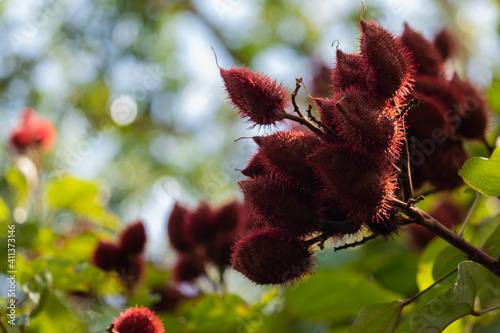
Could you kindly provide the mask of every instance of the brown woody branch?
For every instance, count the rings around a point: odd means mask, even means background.
[[[409,216],[415,219],[415,223],[425,228],[436,235],[442,238],[449,243],[466,254],[470,260],[474,261],[482,265],[496,275],[500,277],[500,263],[486,252],[484,250],[473,245],[458,235],[452,230],[448,228],[428,214],[424,212],[410,203],[406,203],[397,199],[393,199],[393,204]]]

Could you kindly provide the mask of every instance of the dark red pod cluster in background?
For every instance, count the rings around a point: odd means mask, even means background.
[[[169,241],[177,256],[173,271],[174,280],[178,282],[192,282],[199,277],[206,274],[206,265],[214,265],[219,271],[221,275],[230,264],[230,258],[231,248],[239,236],[246,233],[251,227],[252,222],[248,217],[248,213],[242,204],[232,201],[218,208],[214,208],[206,202],[202,202],[194,209],[190,209],[180,204],[176,203],[169,217],[167,227]]]
[[[98,242],[92,254],[92,263],[97,267],[105,271],[116,271],[126,288],[131,289],[139,283],[144,273],[144,267],[143,254],[147,240],[146,232],[142,221],[137,221],[127,225],[120,234],[117,242],[101,241]]]
[[[445,73],[445,63],[457,50],[456,42],[448,31],[443,30],[435,38],[432,43],[406,25],[402,40],[406,47],[412,52],[416,65],[416,72],[413,92],[406,99],[418,98],[420,104],[414,108],[410,109],[407,116],[408,136],[414,187],[419,189],[425,182],[429,182],[438,190],[450,190],[464,183],[457,173],[468,157],[463,147],[463,140],[483,140],[487,128],[490,108],[484,95],[468,81],[462,79],[455,73]]]

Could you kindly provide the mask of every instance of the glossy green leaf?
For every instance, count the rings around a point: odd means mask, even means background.
[[[389,301],[402,298],[400,295],[377,284],[360,273],[355,271],[344,269],[345,270],[327,271],[322,271],[310,277],[299,285],[288,290],[286,294],[286,303],[290,315],[304,320],[313,321],[323,321],[330,320],[337,321],[354,318],[362,307],[373,303]]]
[[[71,210],[75,213],[91,217],[103,223],[108,226],[114,226],[116,223],[116,217],[115,217],[107,211],[103,205],[98,186],[92,182],[88,182],[69,177],[63,178],[53,182],[49,185],[47,194],[51,207]]]
[[[500,248],[500,223],[496,228],[490,236],[485,242],[483,246],[484,250],[495,257],[499,256]]]
[[[218,295],[216,294],[210,294],[197,301],[187,302],[184,305],[188,310],[184,313],[187,323],[188,332],[200,333],[238,332],[245,323],[245,320],[250,316],[250,312],[246,303],[238,296],[231,294]]]
[[[458,278],[455,284],[448,290],[427,304],[413,312],[410,319],[410,331],[415,333],[420,332],[441,332],[449,325],[456,320],[471,313],[474,309],[474,302],[477,294],[483,283],[487,277],[487,270],[480,265],[471,261],[465,261],[460,264],[458,268]]]
[[[462,262],[467,260],[467,259],[464,253],[455,247],[449,246],[441,251],[436,258],[433,267],[432,274],[434,279],[437,280],[448,273],[454,269]]]
[[[93,183],[79,180],[74,178],[67,177],[60,180],[58,180],[50,184],[48,191],[49,202],[53,207],[70,209],[76,212],[85,212],[89,210],[92,212],[100,209],[99,200],[99,191],[97,185]]]
[[[350,331],[352,333],[375,332],[388,333],[393,332],[397,324],[403,308],[403,303],[398,301],[394,301],[392,302],[371,304],[362,308],[355,320],[355,321]]]
[[[5,175],[7,181],[10,186],[15,190],[14,201],[14,205],[19,206],[24,206],[29,199],[30,195],[29,196],[29,191],[28,184],[25,177],[18,169],[12,168],[7,171]]]
[[[434,263],[437,256],[445,249],[449,247],[449,244],[440,238],[435,238],[428,244],[420,256],[418,264],[417,278],[417,282],[419,290],[423,290],[427,288],[435,282],[433,274]]]
[[[51,292],[52,282],[52,276],[48,269],[45,269],[39,273],[33,276],[23,287],[23,291],[27,297],[30,303],[31,307],[29,314],[30,318],[34,318],[43,310],[46,305],[48,299]]]
[[[83,263],[78,265],[71,261],[67,260],[52,258],[53,259],[39,258],[30,263],[29,268],[22,272],[19,278],[22,283],[28,282],[35,276],[47,269],[50,273],[53,279],[52,285],[54,289],[69,291],[88,291],[90,286],[99,284],[103,282],[106,274],[97,268],[87,263]]]
[[[489,196],[500,196],[500,147],[497,147],[489,159],[478,157],[473,157],[466,161],[459,172],[459,174],[470,187],[483,194]]]

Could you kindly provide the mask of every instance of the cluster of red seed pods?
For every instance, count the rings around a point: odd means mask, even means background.
[[[177,258],[173,270],[173,277],[176,282],[191,282],[201,276],[206,274],[206,265],[210,264],[215,266],[221,274],[230,264],[230,258],[231,248],[238,236],[247,232],[251,222],[248,218],[248,213],[240,203],[232,201],[216,209],[205,202],[200,203],[195,209],[190,209],[180,204],[176,203],[169,217],[167,227],[169,240],[172,247],[177,253]]]
[[[126,288],[131,289],[138,284],[143,276],[144,268],[143,254],[147,239],[146,232],[142,221],[137,221],[127,225],[120,234],[117,242],[101,241],[98,242],[92,254],[92,263],[97,267],[105,271],[116,271]]]
[[[245,200],[256,220],[257,224],[250,234],[240,239],[233,249],[232,262],[234,268],[258,284],[282,284],[299,279],[311,270],[313,260],[308,237],[319,232],[334,238],[357,233],[363,226],[385,237],[396,231],[402,219],[392,209],[391,199],[396,197],[398,170],[397,165],[405,132],[405,124],[402,114],[403,104],[411,86],[414,69],[411,56],[400,40],[374,22],[366,22],[361,20],[360,53],[350,54],[337,50],[337,63],[331,74],[333,92],[329,98],[315,98],[314,103],[318,109],[319,119],[303,116],[294,99],[300,85],[298,80],[296,89],[291,95],[292,105],[299,115],[292,117],[313,130],[306,133],[296,131],[280,132],[267,136],[253,138],[259,148],[242,173],[249,178],[239,183]],[[231,103],[236,106],[240,115],[257,125],[267,125],[291,118],[286,111],[289,92],[280,84],[266,76],[241,68],[221,71]]]
[[[458,171],[467,157],[461,142],[470,139],[483,140],[487,126],[489,109],[486,99],[471,83],[445,71],[446,60],[457,52],[457,46],[450,33],[443,29],[431,43],[407,26],[402,36],[396,37],[375,23],[361,20],[360,53],[347,54],[337,49],[336,65],[331,72],[331,96],[313,98],[319,119],[313,116],[311,103],[305,116],[295,101],[302,80],[297,80],[296,89],[291,93],[273,79],[244,67],[240,69],[220,69],[231,104],[236,107],[240,116],[255,125],[273,125],[288,119],[305,126],[310,130],[280,132],[267,136],[253,138],[259,149],[242,172],[248,178],[238,184],[257,223],[250,234],[240,239],[233,249],[232,262],[234,268],[258,284],[283,284],[297,280],[310,271],[313,263],[311,245],[330,237],[341,238],[364,229],[386,239],[399,230],[404,221],[398,210],[393,208],[393,200],[402,196],[407,200],[413,195],[411,172],[416,188],[429,181],[438,190],[450,190],[461,184]]]
[[[483,140],[487,128],[490,109],[485,97],[482,93],[469,82],[460,78],[456,73],[449,73],[445,72],[446,63],[455,51],[456,47],[450,34],[445,30],[439,33],[432,43],[406,25],[401,39],[403,43],[412,53],[416,66],[416,72],[413,92],[406,99],[418,98],[419,105],[409,110],[406,120],[408,125],[408,137],[411,161],[413,182],[415,188],[421,187],[425,182],[429,182],[438,190],[450,190],[464,183],[457,173],[468,157],[463,147],[463,140]]]

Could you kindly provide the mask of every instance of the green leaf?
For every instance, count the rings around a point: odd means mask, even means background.
[[[436,281],[433,276],[434,264],[436,257],[445,249],[449,247],[449,244],[441,238],[436,237],[428,244],[420,256],[418,265],[417,278],[417,283],[420,291],[426,289]]]
[[[479,192],[485,195],[493,197],[496,196],[500,196],[500,146],[494,150],[494,151],[490,158],[488,159],[480,157],[473,157],[466,161],[459,172],[459,174],[470,187]]]
[[[27,181],[25,177],[19,170],[13,168],[8,170],[5,174],[6,179],[10,186],[15,189],[15,197],[14,201],[16,206],[24,206],[29,199],[30,195]]]
[[[29,312],[29,317],[32,318],[36,317],[44,308],[46,306],[50,293],[52,285],[52,276],[48,269],[45,269],[38,274],[34,275],[32,279],[27,283],[23,287],[23,291],[26,295],[30,302],[32,307]]]
[[[101,222],[107,226],[114,227],[118,219],[108,212],[107,212],[101,201],[100,191],[96,184],[69,177],[63,178],[53,182],[49,185],[47,193],[50,205],[55,208],[66,209],[70,210],[76,213],[91,217]]]
[[[73,178],[67,177],[60,180],[58,180],[50,184],[48,191],[49,202],[53,207],[69,209],[80,213],[85,212],[90,209],[90,211],[99,210],[101,206],[99,204],[99,191],[97,186],[93,183],[83,181]]]
[[[239,332],[246,319],[250,317],[250,313],[249,308],[245,302],[238,296],[231,294],[225,294],[220,296],[216,294],[210,294],[197,301],[187,302],[182,305],[188,309],[183,315],[186,319],[188,331],[195,333],[208,333]]]
[[[485,242],[483,246],[484,250],[494,257],[498,257],[500,250],[500,223],[496,228],[490,236]]]
[[[10,216],[10,212],[9,208],[2,197],[0,197],[0,222],[3,222],[7,220]]]
[[[458,267],[458,277],[457,281],[452,287],[424,306],[419,308],[411,315],[410,322],[410,332],[441,332],[449,325],[456,320],[471,313],[474,309],[474,302],[477,294],[487,277],[488,271],[480,265],[471,261],[464,261]]]
[[[403,303],[398,301],[391,302],[373,304],[366,306],[360,310],[350,331],[351,333],[374,332],[393,332],[397,324],[403,308]]]
[[[338,321],[355,318],[360,308],[369,304],[380,302],[391,301],[402,298],[400,295],[377,284],[359,272],[345,269],[333,271],[322,271],[312,276],[296,287],[286,291],[286,303],[289,313],[293,316],[304,320],[313,321]]]
[[[452,246],[449,246],[441,251],[435,260],[433,267],[432,274],[434,279],[437,280],[448,273],[454,269],[462,262],[468,260],[463,252]]]
[[[88,291],[90,287],[104,282],[106,274],[97,268],[86,262],[78,265],[71,261],[57,258],[38,258],[31,262],[29,266],[25,271],[21,272],[19,279],[21,283],[26,283],[33,279],[36,275],[40,275],[45,270],[49,271],[53,279],[52,285],[54,289],[68,291],[80,291],[84,292]]]

